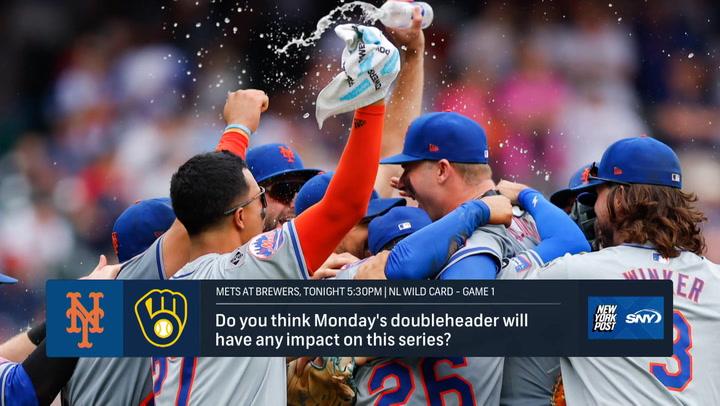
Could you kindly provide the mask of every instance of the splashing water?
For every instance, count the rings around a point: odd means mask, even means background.
[[[295,46],[298,48],[311,46],[321,38],[322,34],[332,26],[334,22],[340,19],[348,19],[347,13],[357,8],[361,8],[363,22],[373,24],[379,19],[382,13],[379,8],[371,4],[361,1],[353,1],[346,4],[339,6],[332,10],[318,21],[316,28],[311,34],[307,36],[303,34],[298,38],[294,38],[281,48],[276,47],[275,53],[279,55],[287,53],[290,47]],[[337,20],[333,17],[339,14]]]

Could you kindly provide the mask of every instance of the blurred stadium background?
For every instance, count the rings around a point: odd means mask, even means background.
[[[341,2],[312,0],[235,1],[223,0],[138,1],[98,0],[5,0],[0,6],[0,257],[0,269],[22,281],[18,285],[0,288],[0,340],[10,336],[44,312],[43,285],[47,278],[74,278],[88,273],[102,252],[112,256],[110,233],[115,217],[137,199],[167,195],[172,171],[192,154],[213,148],[223,127],[220,115],[227,90],[258,87],[271,93],[271,107],[253,143],[291,142],[309,166],[332,169],[345,140],[349,116],[327,122],[322,132],[315,125],[313,100],[339,67],[340,43],[328,32],[316,47],[303,49],[279,58],[271,51],[294,35],[312,30],[317,20]],[[488,129],[495,176],[517,179],[549,193],[566,184],[569,174],[586,162],[597,161],[607,144],[622,137],[649,134],[671,144],[681,154],[687,190],[697,192],[709,220],[705,230],[711,259],[720,260],[720,162],[717,145],[720,138],[720,5],[712,0],[598,1],[442,1],[432,2],[436,20],[426,32],[425,111],[451,109],[473,117]]]

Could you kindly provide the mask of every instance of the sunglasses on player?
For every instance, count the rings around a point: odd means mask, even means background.
[[[248,200],[241,203],[234,207],[227,210],[222,214],[226,215],[230,215],[234,213],[238,210],[247,206],[259,198],[262,206],[261,214],[261,218],[265,219],[266,210],[267,206],[267,202],[265,194],[266,192],[265,187],[259,186],[260,191],[255,196]]]
[[[268,185],[267,190],[267,194],[273,199],[283,204],[287,205],[291,204],[291,203],[303,185],[303,182],[289,182],[279,182]]]

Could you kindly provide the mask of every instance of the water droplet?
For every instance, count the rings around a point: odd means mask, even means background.
[[[305,119],[309,118],[310,114],[308,113],[304,113],[302,117]]]

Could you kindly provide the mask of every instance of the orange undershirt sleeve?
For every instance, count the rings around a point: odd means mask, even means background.
[[[310,275],[323,263],[345,236],[365,215],[372,192],[379,165],[380,148],[383,131],[385,105],[371,105],[356,110],[349,138],[334,175],[322,200],[305,211],[294,220],[299,241]]]
[[[240,130],[235,129],[231,129],[224,132],[216,148],[216,152],[224,151],[228,151],[246,160],[246,154],[249,143],[249,136]]]

